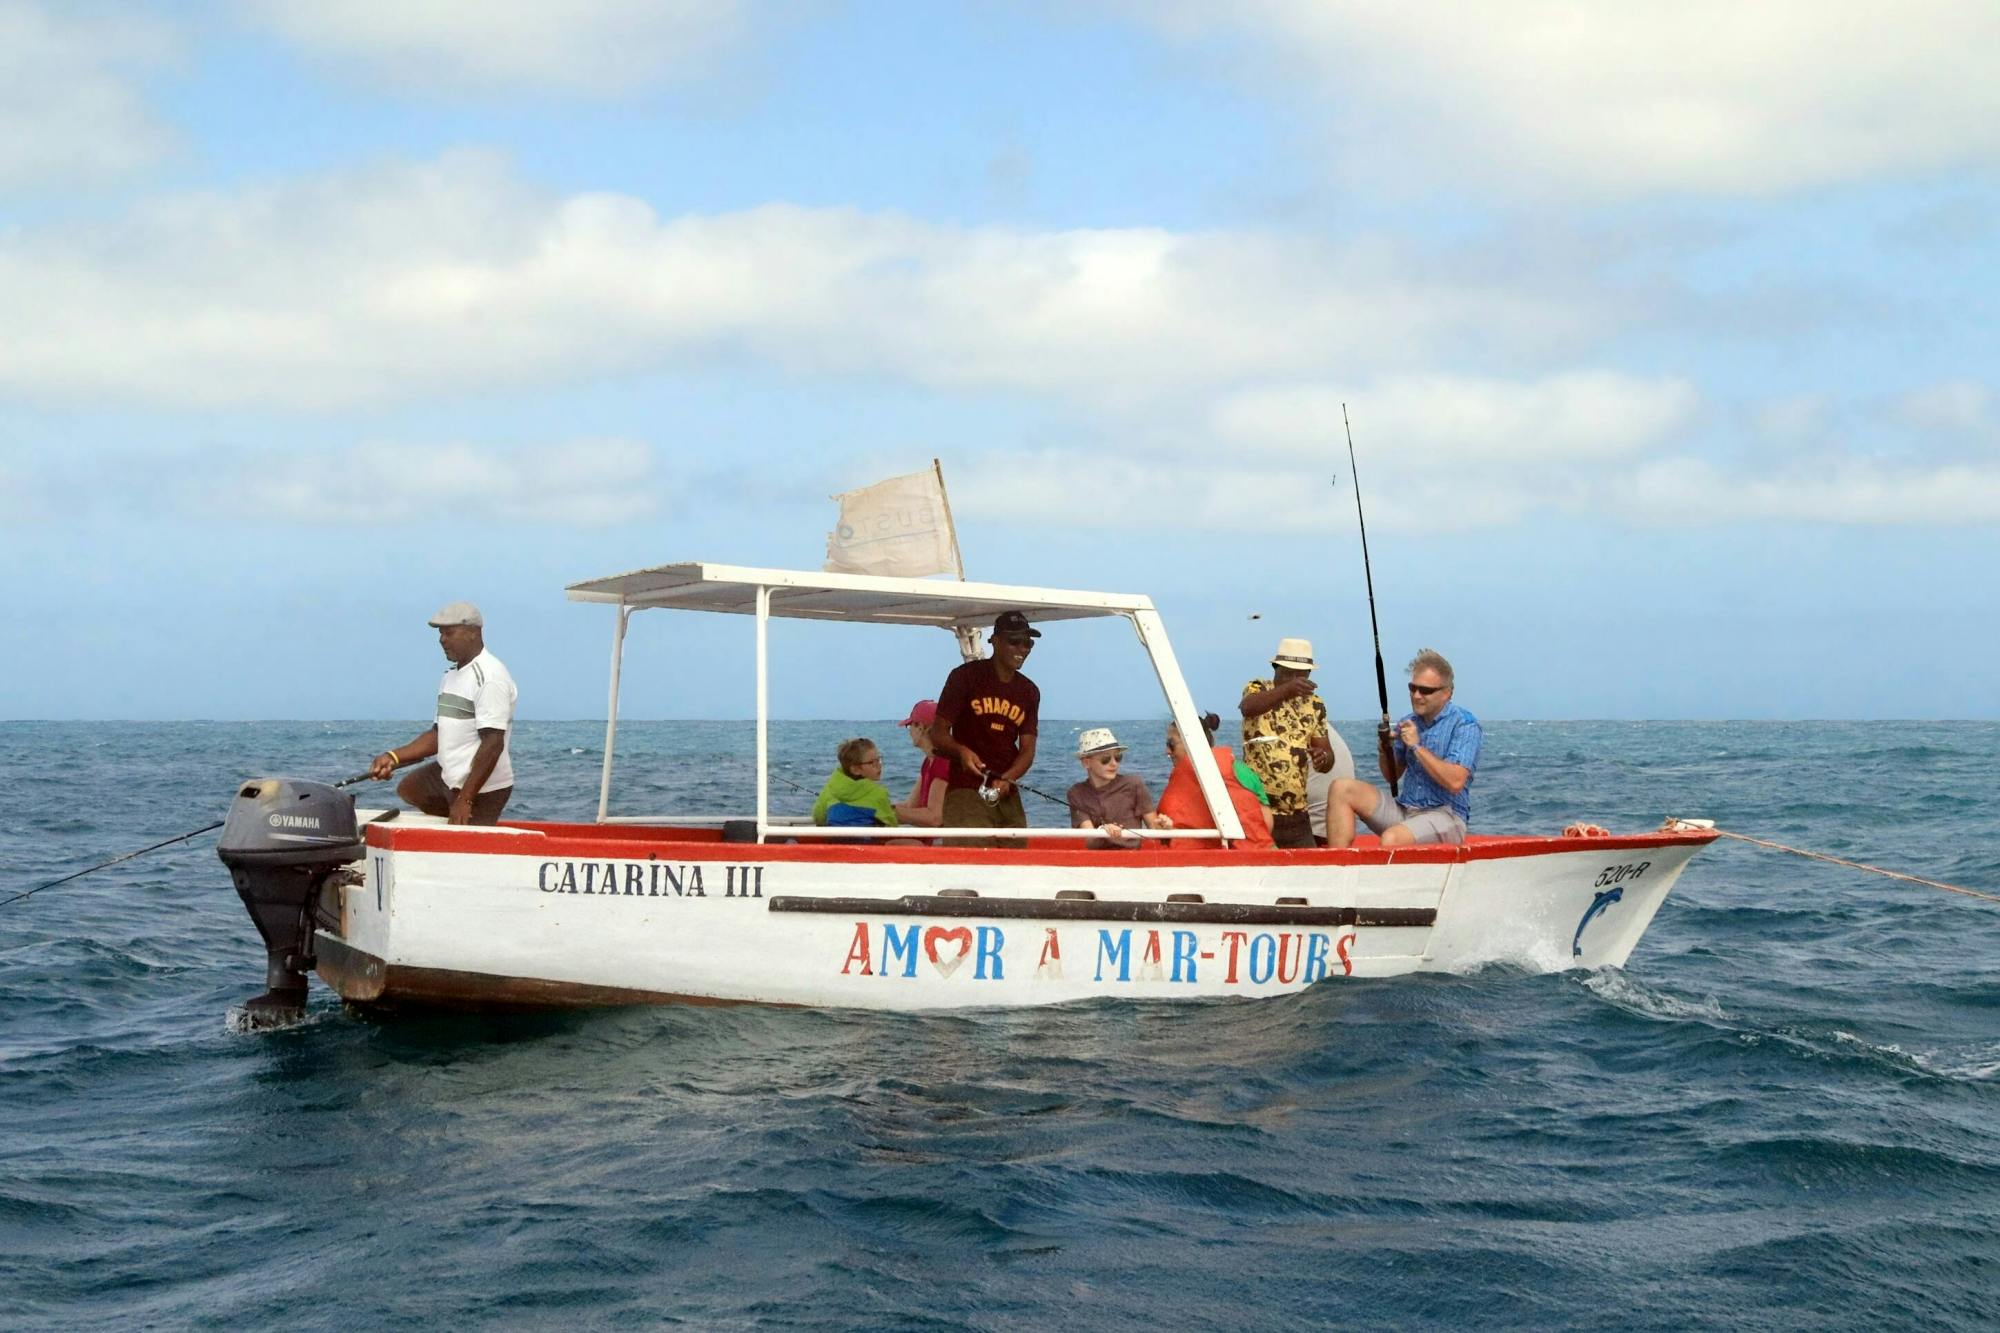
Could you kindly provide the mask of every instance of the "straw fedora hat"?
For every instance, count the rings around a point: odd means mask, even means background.
[[[1309,671],[1316,668],[1310,641],[1304,638],[1282,638],[1272,662],[1272,666]]]
[[[1079,736],[1076,754],[1080,758],[1112,750],[1123,751],[1127,748],[1119,742],[1111,729],[1103,727],[1085,729]]]

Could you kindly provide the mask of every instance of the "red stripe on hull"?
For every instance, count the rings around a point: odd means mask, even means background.
[[[1030,836],[1025,850],[904,845],[723,843],[716,830],[563,823],[510,823],[506,826],[542,834],[535,839],[444,827],[402,827],[381,823],[366,827],[367,845],[391,851],[544,857],[562,859],[630,859],[649,848],[671,848],[676,860],[745,863],[1042,866],[1095,865],[1125,867],[1137,864],[1161,867],[1322,866],[1334,867],[1471,862],[1578,852],[1624,852],[1678,846],[1703,846],[1717,839],[1715,832],[1664,832],[1596,838],[1472,836],[1464,845],[1423,845],[1384,850],[1372,837],[1349,849],[1244,850],[1089,850]]]

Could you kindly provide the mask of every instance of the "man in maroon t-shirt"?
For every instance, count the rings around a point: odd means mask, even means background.
[[[935,751],[953,760],[942,812],[943,827],[1026,828],[1027,822],[1016,782],[1034,763],[1038,725],[1039,689],[1020,671],[1039,634],[1020,611],[1006,611],[997,618],[991,634],[991,657],[963,664],[950,673],[939,695],[931,734]],[[955,845],[1000,846],[999,840],[975,840]],[[982,788],[996,797],[987,800]]]

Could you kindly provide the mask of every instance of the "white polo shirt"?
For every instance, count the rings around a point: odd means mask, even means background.
[[[454,789],[464,786],[477,751],[480,728],[499,729],[509,734],[518,690],[507,668],[489,650],[482,650],[473,660],[444,672],[437,701],[438,760],[445,786]],[[481,790],[496,791],[513,786],[514,776],[507,744],[504,739],[501,755]]]

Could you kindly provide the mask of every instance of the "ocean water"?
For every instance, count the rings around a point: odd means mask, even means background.
[[[430,1323],[497,1327],[1044,1328],[1485,1327],[1992,1328],[2000,1301],[2000,907],[1725,841],[1698,855],[1625,970],[1332,980],[1290,999],[1185,1004],[1114,1002],[942,1016],[692,1007],[523,1017],[359,1017],[317,988],[307,1022],[276,1034],[233,1031],[230,1009],[261,989],[261,952],[206,835],[0,909],[0,1328],[373,1327]],[[1989,891],[2000,891],[1999,723],[1489,723],[1474,827],[1551,833],[1572,818],[1636,830],[1671,814]],[[219,817],[236,783],[251,775],[349,776],[407,723],[0,724],[0,897]],[[624,812],[721,808],[748,773],[748,724],[649,723],[622,730]],[[520,817],[585,817],[594,810],[601,726],[524,722],[516,738]],[[892,785],[915,775],[891,725],[779,723],[780,772],[816,789],[843,734],[867,731],[886,743]],[[1056,795],[1071,779],[1066,724],[1048,726],[1035,785]],[[1148,778],[1164,777],[1155,721],[1120,724]]]

